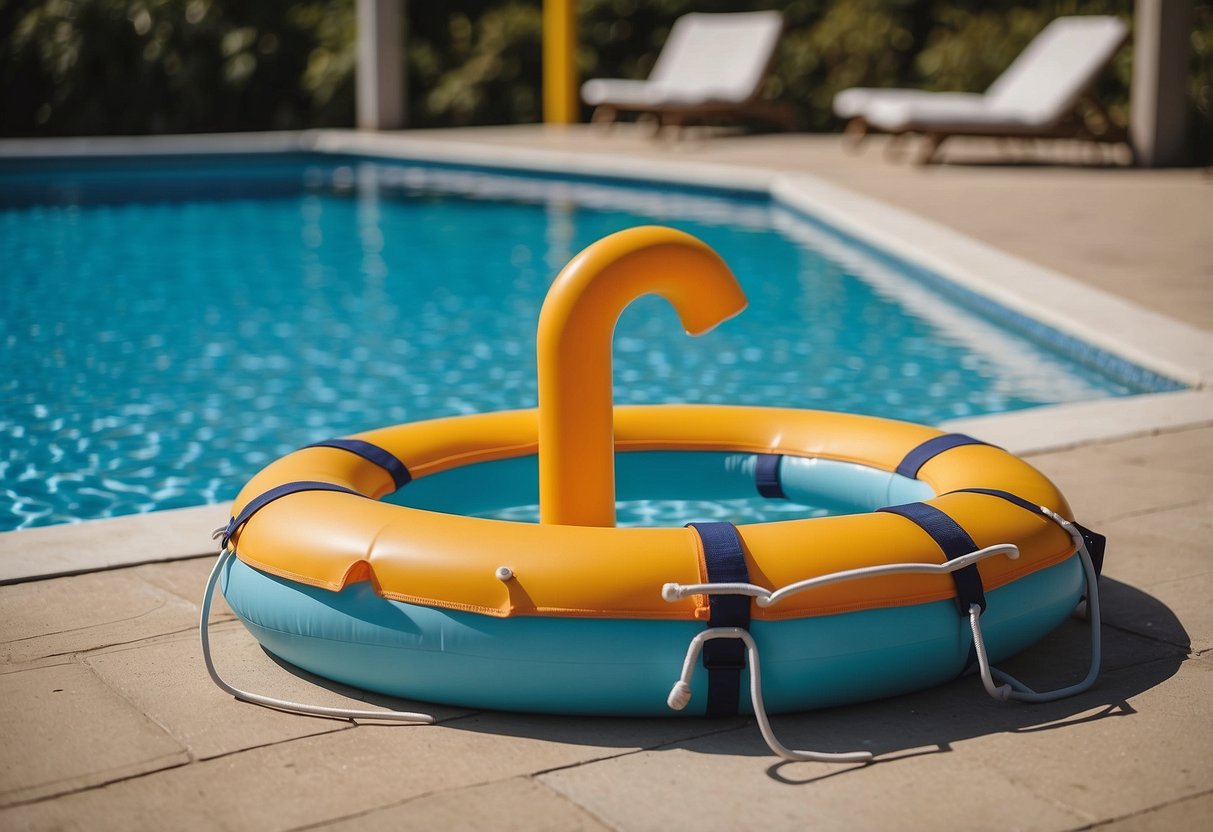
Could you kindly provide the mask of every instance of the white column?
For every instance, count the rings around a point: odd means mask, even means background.
[[[396,129],[403,127],[405,114],[404,77],[403,0],[357,0],[356,120],[358,128],[370,130]]]
[[[1138,165],[1145,167],[1180,165],[1189,161],[1187,124],[1188,106],[1186,91],[1192,27],[1192,0],[1137,0],[1135,8],[1133,66],[1130,100],[1130,137]]]

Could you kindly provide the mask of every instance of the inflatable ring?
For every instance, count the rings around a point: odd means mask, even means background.
[[[668,229],[637,229],[605,239],[574,259],[554,284],[540,321],[540,408],[407,423],[305,448],[273,462],[246,485],[221,536],[232,557],[221,560],[222,591],[233,611],[272,654],[320,676],[395,696],[479,708],[583,714],[735,713],[792,711],[892,695],[945,682],[978,664],[990,691],[1032,693],[1014,680],[996,687],[988,663],[1019,652],[1059,625],[1093,586],[1092,565],[1064,498],[1050,481],[1022,460],[996,447],[924,426],[850,414],[749,407],[677,405],[610,407],[610,341],[614,320],[633,297],[655,290],[673,301],[689,331],[702,331],[738,307],[734,278],[702,242]],[[759,498],[830,507],[830,515],[737,525],[719,521],[671,527],[614,527],[617,498],[725,501]],[[538,502],[540,523],[500,519],[502,511]],[[710,684],[692,692],[688,685],[701,649]],[[638,278],[656,271],[666,276],[664,285]],[[671,696],[670,680],[680,665],[684,673]],[[750,683],[750,702],[737,692]]]

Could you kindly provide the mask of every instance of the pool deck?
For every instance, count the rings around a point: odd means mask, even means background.
[[[789,746],[877,752],[877,764],[783,763],[769,754],[752,719],[591,719],[511,715],[405,703],[435,715],[437,726],[401,726],[293,716],[237,702],[209,683],[195,634],[201,592],[212,563],[207,532],[226,518],[223,506],[0,535],[0,767],[0,829],[586,829],[921,829],[1149,830],[1207,826],[1213,817],[1213,400],[1213,176],[1201,170],[1146,171],[1123,168],[1081,146],[1041,143],[1031,149],[958,141],[939,166],[924,169],[886,160],[879,140],[857,155],[843,150],[839,137],[782,135],[654,140],[639,131],[511,127],[369,136],[338,131],[217,139],[223,147],[319,147],[511,165],[645,173],[774,190],[791,205],[834,212],[827,220],[859,236],[867,235],[1018,307],[1033,311],[1125,355],[1184,377],[1194,390],[950,423],[1022,454],[1060,485],[1080,521],[1110,538],[1104,578],[1104,672],[1095,689],[1069,700],[1037,706],[993,702],[974,677],[887,701],[773,719],[775,733]],[[313,683],[271,661],[218,600],[212,619],[217,663],[234,684],[319,705],[347,703],[337,685]],[[1042,688],[1077,680],[1086,670],[1086,627],[1076,619],[1006,668]],[[181,149],[190,139],[143,142],[0,142],[0,155]]]

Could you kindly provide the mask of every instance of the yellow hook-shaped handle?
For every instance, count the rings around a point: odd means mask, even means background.
[[[688,334],[699,335],[741,312],[748,302],[731,270],[711,248],[693,236],[668,227],[645,226],[618,232],[593,243],[570,261],[553,282],[540,313],[537,336],[538,379],[540,519],[541,523],[612,527],[615,522],[614,453],[612,398],[612,338],[619,315],[632,301],[646,294],[659,294],[672,304]]]

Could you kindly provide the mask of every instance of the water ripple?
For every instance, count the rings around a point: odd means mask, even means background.
[[[122,170],[90,176],[80,204],[0,204],[0,259],[6,270],[0,310],[0,530],[229,500],[258,468],[287,450],[324,438],[404,421],[536,405],[533,331],[548,283],[570,253],[615,230],[657,220],[702,236],[729,261],[751,300],[749,311],[700,339],[687,339],[668,304],[643,298],[619,322],[615,344],[617,402],[699,401],[818,408],[884,415],[924,422],[1133,391],[995,327],[998,351],[980,350],[969,323],[941,298],[927,303],[834,239],[823,255],[761,202],[593,185],[517,180],[404,166],[327,168],[311,164],[294,172],[294,187],[280,170],[266,196],[222,198],[170,187],[173,172],[161,172],[156,198],[124,199]],[[686,510],[702,517],[744,517],[745,507],[654,504],[627,509],[647,522],[674,522]],[[212,165],[205,182],[227,195],[252,173]]]

